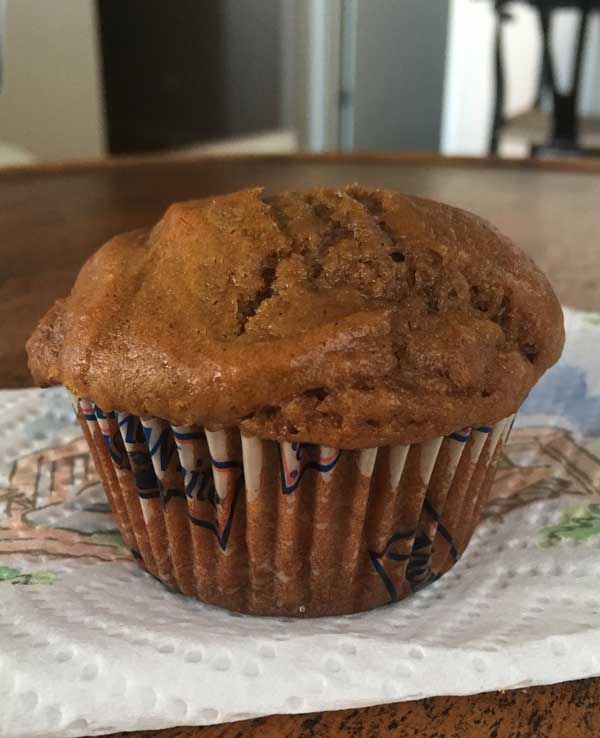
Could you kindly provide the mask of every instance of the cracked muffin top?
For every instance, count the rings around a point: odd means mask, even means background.
[[[42,386],[60,384],[104,408],[161,417],[178,424],[201,424],[212,430],[239,424],[245,434],[281,440],[312,442],[345,449],[422,441],[469,425],[493,423],[516,411],[542,373],[559,358],[564,339],[562,310],[546,278],[527,256],[487,222],[467,212],[421,198],[355,185],[337,189],[321,188],[266,196],[260,188],[172,205],[155,227],[118,235],[98,250],[83,267],[69,297],[56,302],[37,327],[27,346],[32,377]]]

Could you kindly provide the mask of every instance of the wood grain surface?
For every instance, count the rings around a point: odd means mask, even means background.
[[[503,162],[494,160],[444,159],[435,156],[359,155],[344,156],[241,157],[188,160],[139,159],[13,169],[0,172],[0,387],[22,387],[30,385],[23,345],[38,319],[56,298],[67,293],[83,261],[106,239],[118,232],[154,222],[170,202],[259,185],[271,191],[354,182],[393,188],[446,201],[487,217],[525,249],[548,274],[563,303],[600,311],[600,162],[560,163]],[[401,736],[405,738],[584,738],[600,736],[600,679],[466,697],[444,697],[347,711],[295,716],[277,716],[227,725],[120,734],[132,738],[280,738]]]
[[[195,728],[183,727],[159,731],[119,733],[110,738],[224,738],[590,738],[600,736],[599,681],[583,680],[564,685],[557,685],[464,697],[442,697],[357,709],[299,715],[281,715],[222,725]]]

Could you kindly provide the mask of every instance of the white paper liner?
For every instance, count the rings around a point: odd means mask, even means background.
[[[315,616],[356,612],[398,600],[436,580],[458,560],[472,535],[489,490],[497,460],[510,429],[513,415],[489,427],[468,429],[419,444],[350,451],[299,443],[277,442],[245,437],[236,429],[212,432],[197,426],[175,426],[157,418],[103,411],[89,400],[74,401],[124,538],[136,559],[168,586],[212,604],[255,614]]]

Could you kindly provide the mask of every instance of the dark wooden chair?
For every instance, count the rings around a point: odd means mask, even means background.
[[[537,95],[532,110],[508,120],[504,112],[506,92],[505,65],[503,42],[503,31],[505,23],[511,20],[509,5],[510,0],[494,0],[496,19],[494,50],[495,64],[495,96],[489,149],[491,154],[497,154],[501,133],[511,128],[529,131],[547,129],[546,141],[531,144],[531,155],[542,157],[567,156],[600,156],[600,148],[581,146],[581,131],[600,137],[600,118],[582,119],[578,112],[578,106],[583,58],[586,45],[588,23],[591,12],[600,11],[600,0],[517,0],[536,8],[542,40],[542,54]],[[566,8],[575,8],[580,11],[574,53],[573,75],[567,90],[559,89],[556,78],[554,60],[550,42],[551,25],[554,12]],[[549,124],[545,125],[547,117],[542,109],[542,99],[550,99],[551,107]]]

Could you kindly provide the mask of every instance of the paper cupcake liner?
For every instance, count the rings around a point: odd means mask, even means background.
[[[488,494],[501,450],[512,425],[513,415],[489,427],[470,428],[422,443],[357,450],[341,450],[312,444],[279,442],[243,436],[237,428],[212,432],[197,426],[175,426],[156,418],[103,411],[89,400],[75,399],[75,407],[122,536],[134,555],[153,575],[172,588],[207,602],[245,613],[273,615],[316,616],[358,612],[401,599],[437,579],[457,561],[469,542]]]

